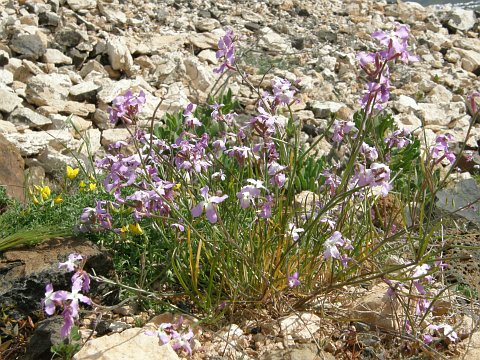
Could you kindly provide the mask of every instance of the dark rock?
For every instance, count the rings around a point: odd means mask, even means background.
[[[53,12],[43,12],[38,15],[39,20],[39,25],[44,26],[51,26],[56,27],[60,25],[61,21],[61,17],[55,13]]]
[[[304,49],[305,45],[305,38],[301,37],[297,37],[299,38],[294,38],[291,43],[292,43],[292,45],[295,49],[300,50]]]
[[[60,316],[53,316],[55,317],[48,318],[38,323],[37,326],[28,343],[24,359],[27,360],[49,360],[53,357],[50,349],[52,345],[62,342],[62,339],[60,335],[61,328],[63,325],[63,318]]]
[[[8,53],[4,51],[0,51],[0,66],[2,66],[2,67],[8,64],[9,62],[9,58]]]
[[[198,13],[198,17],[205,18],[211,18],[212,16],[211,12],[208,10],[199,10]]]
[[[6,191],[8,196],[22,202],[25,200],[25,196],[23,187],[24,179],[24,161],[18,149],[12,144],[2,135],[0,134],[0,186],[6,186]]]
[[[35,35],[19,35],[13,38],[10,44],[10,49],[19,54],[21,58],[32,60],[36,60],[40,58],[45,53],[46,49],[39,36]]]
[[[94,270],[97,275],[111,276],[113,266],[112,261],[107,252],[87,240],[75,238],[54,238],[46,241],[34,247],[24,247],[5,251],[0,258],[0,304],[7,307],[13,307],[22,314],[27,315],[41,309],[41,300],[44,296],[46,284],[52,283],[54,290],[68,290],[71,286],[71,278],[72,274],[58,268],[58,263],[66,261],[70,253],[79,253],[87,259],[84,269],[90,273]],[[96,298],[103,295],[99,292],[100,287],[98,282],[92,281],[89,297]]]
[[[245,28],[251,31],[256,32],[260,30],[261,28],[262,27],[258,24],[253,22],[248,22],[244,24]]]
[[[57,32],[55,36],[55,41],[59,44],[66,47],[74,47],[78,45],[83,39],[83,37],[81,33],[74,29],[65,28]]]
[[[317,31],[316,35],[319,41],[335,43],[337,42],[337,37],[338,39],[337,33],[334,32],[329,30],[320,30],[318,31]]]
[[[306,17],[310,16],[310,14],[307,9],[299,9],[297,13],[299,17],[300,16],[302,17]]]
[[[450,213],[455,212],[455,216],[464,218],[470,221],[480,227],[480,206],[476,200],[480,198],[480,188],[474,178],[461,181],[452,188],[443,189],[438,192],[436,198],[437,198],[436,205],[439,210],[444,213]]]

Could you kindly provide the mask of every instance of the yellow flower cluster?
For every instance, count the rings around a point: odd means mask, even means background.
[[[41,186],[39,185],[34,185],[34,190],[30,189],[29,191],[30,195],[32,198],[32,202],[36,205],[44,204],[48,201],[50,201],[51,206],[61,203],[63,200],[61,196],[62,195],[57,195],[56,197],[52,199],[50,198],[51,194],[51,190],[50,187],[42,184]]]
[[[89,175],[89,180],[91,180],[87,183],[83,180],[80,181],[78,186],[79,186],[80,191],[88,190],[89,191],[94,191],[96,190],[96,186],[95,179],[92,175]],[[66,170],[66,175],[68,179],[73,180],[76,178],[79,173],[79,168],[72,168],[71,166],[67,165]]]

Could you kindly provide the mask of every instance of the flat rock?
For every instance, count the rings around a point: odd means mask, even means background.
[[[42,129],[52,124],[52,121],[48,118],[28,108],[18,107],[11,114],[7,120],[15,124],[22,124],[26,125],[31,128]]]
[[[158,337],[154,336],[145,335],[145,329],[139,328],[132,328],[119,333],[115,333],[111,335],[98,338],[88,341],[85,345],[73,358],[75,360],[88,360],[92,359],[101,360],[142,360],[146,359],[153,360],[179,360],[178,356],[169,344],[164,345],[160,345]]]
[[[96,101],[96,96],[101,87],[92,81],[86,81],[73,86],[70,89],[70,95],[73,100],[81,102],[83,101],[87,101],[92,103]]]
[[[72,148],[73,144],[73,138],[69,131],[65,130],[50,130],[47,132],[33,132],[17,133],[5,134],[5,136],[9,142],[13,143],[24,157],[29,157],[37,155],[50,144],[59,144],[55,147],[63,147],[64,145],[68,148]]]
[[[9,113],[13,111],[21,104],[23,100],[18,96],[14,93],[3,89],[0,89],[0,97],[3,101],[0,101],[0,112]]]
[[[55,105],[55,102],[59,100],[66,100],[70,91],[72,84],[69,75],[59,74],[40,74],[30,78],[27,83],[27,86],[25,92],[29,103],[39,106],[50,105]]]
[[[447,24],[449,28],[462,31],[466,31],[471,30],[475,26],[476,20],[475,12],[472,10],[468,10],[455,7],[448,14],[448,20]]]
[[[23,202],[25,198],[23,186],[24,180],[24,161],[19,150],[13,145],[0,133],[0,185],[6,186],[7,195],[13,198]]]
[[[10,48],[15,52],[19,54],[23,58],[33,60],[37,60],[45,53],[46,49],[41,38],[36,34],[32,35],[28,34],[26,35],[19,35],[13,38],[10,44]]]
[[[67,3],[71,9],[75,11],[87,9],[95,9],[97,6],[97,0],[67,0]]]
[[[281,331],[285,336],[291,336],[294,340],[306,341],[311,340],[315,332],[320,329],[321,319],[317,315],[310,313],[302,313],[298,315],[295,314],[279,320]]]
[[[131,135],[128,129],[122,128],[117,128],[113,129],[107,129],[102,132],[102,136],[101,143],[105,148],[109,145],[118,141],[124,141],[128,139]]]
[[[72,59],[69,57],[65,55],[60,51],[56,49],[52,49],[50,48],[48,49],[47,49],[42,58],[42,59],[45,63],[54,64],[65,64],[67,65],[72,64]]]
[[[133,59],[127,46],[124,39],[120,37],[111,36],[107,41],[107,52],[109,59],[110,64],[114,70],[124,71],[128,73],[132,72],[133,63]]]
[[[455,212],[455,215],[465,218],[480,227],[480,218],[479,214],[480,208],[479,204],[475,203],[470,206],[466,206],[474,200],[480,198],[480,189],[475,179],[467,179],[462,181],[461,181],[452,188],[443,189],[437,192],[437,197],[436,206],[444,212]]]
[[[329,118],[331,114],[337,113],[341,108],[345,107],[345,104],[337,102],[329,101],[314,101],[310,103],[311,110],[313,111],[315,117],[318,118],[322,118],[327,119]]]

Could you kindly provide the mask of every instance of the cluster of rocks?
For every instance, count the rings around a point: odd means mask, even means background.
[[[448,7],[439,8],[425,7],[415,3],[392,3],[383,1],[277,0],[200,1],[166,0],[159,6],[156,2],[104,0],[4,0],[0,17],[0,134],[13,144],[25,161],[25,167],[40,179],[76,161],[70,155],[72,151],[86,152],[84,142],[88,142],[92,153],[98,154],[111,143],[129,137],[127,129],[111,124],[106,111],[114,97],[130,89],[146,92],[147,102],[141,120],[145,122],[151,118],[157,105],[162,101],[156,121],[166,113],[182,110],[189,102],[203,102],[218,80],[212,69],[219,64],[215,54],[218,40],[227,26],[233,28],[240,40],[239,62],[244,64],[253,84],[267,88],[272,75],[300,81],[302,102],[295,106],[295,116],[305,124],[304,140],[309,141],[322,130],[333,112],[346,119],[359,107],[358,100],[364,87],[355,57],[356,52],[378,49],[370,34],[376,29],[391,29],[395,20],[410,25],[413,35],[412,46],[423,59],[419,63],[396,66],[393,72],[392,110],[399,125],[414,130],[425,124],[427,139],[432,139],[439,132],[451,132],[458,142],[464,139],[471,117],[463,96],[480,88],[480,55],[479,22],[475,11]],[[247,114],[254,111],[256,94],[234,74],[226,84],[240,100]],[[480,131],[476,124],[467,143],[471,149],[477,149]],[[330,151],[326,141],[319,144],[320,154]],[[261,72],[276,64],[265,78]]]

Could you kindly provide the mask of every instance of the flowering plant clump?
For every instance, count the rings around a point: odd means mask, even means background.
[[[446,323],[438,324],[428,317],[435,302],[432,292],[435,271],[440,271],[429,243],[435,218],[428,204],[441,182],[433,175],[440,167],[455,164],[456,156],[452,153],[449,134],[438,134],[435,143],[421,147],[420,142],[409,130],[396,127],[391,116],[383,112],[390,98],[390,75],[397,60],[406,64],[420,60],[408,51],[410,35],[408,25],[396,24],[393,32],[376,32],[371,36],[382,45],[381,51],[357,55],[359,67],[367,79],[364,92],[360,97],[361,109],[349,120],[332,120],[329,128],[306,148],[299,141],[301,125],[294,119],[292,106],[300,101],[301,82],[273,76],[268,91],[259,91],[254,113],[243,124],[238,121],[231,92],[207,105],[189,103],[181,114],[167,116],[164,125],[158,125],[153,133],[147,133],[136,121],[146,100],[145,93],[128,91],[115,99],[109,111],[112,122],[122,121],[131,131],[131,139],[111,144],[108,155],[96,161],[96,169],[103,176],[101,197],[84,209],[79,219],[81,231],[104,232],[115,235],[113,245],[117,251],[129,251],[128,259],[123,259],[128,276],[137,278],[136,286],[147,287],[170,274],[172,289],[180,286],[200,310],[212,318],[241,301],[268,304],[282,312],[290,306],[300,306],[345,285],[362,283],[362,279],[384,281],[390,286],[389,297],[401,299],[409,312],[413,303],[413,314],[403,319],[405,332],[420,334],[427,340],[442,335],[454,340],[455,336]],[[54,311],[56,305],[62,306],[69,322],[76,318],[79,301],[88,300],[80,294],[87,282],[83,275],[76,275],[70,295],[48,289],[48,312]],[[237,39],[231,29],[218,42],[217,58],[223,61],[215,72],[233,72],[249,85],[249,76],[242,71],[235,53]],[[162,324],[155,333],[161,342],[191,353],[193,331],[183,329],[180,324]],[[318,158],[313,149],[322,140],[344,149],[346,156],[337,163],[328,163],[326,156]],[[387,266],[384,261],[387,256],[399,252],[411,254],[414,262],[395,268]],[[402,215],[406,203],[420,207],[419,216],[413,216],[410,226]],[[401,202],[400,211],[380,212],[382,204],[392,198]],[[284,308],[278,298],[285,291],[297,302]],[[70,182],[77,176],[73,169],[66,169]],[[302,192],[308,192],[307,201],[297,201]],[[61,265],[70,270],[77,258]],[[123,151],[133,146],[136,151]]]

